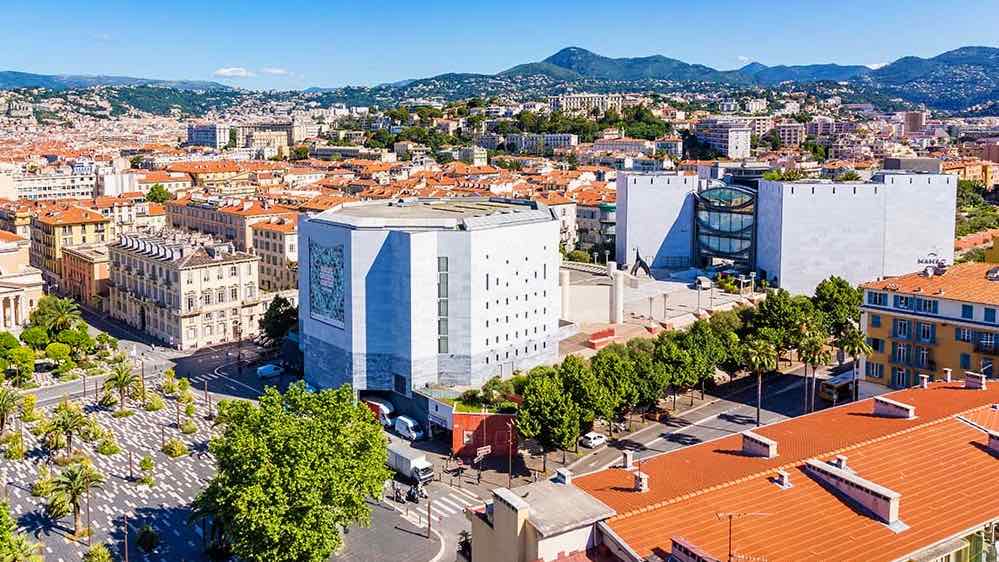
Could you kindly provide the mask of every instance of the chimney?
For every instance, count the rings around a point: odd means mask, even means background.
[[[874,407],[873,412],[875,416],[906,419],[915,419],[915,407],[910,405],[899,402],[877,395],[874,399]]]
[[[560,468],[555,471],[555,476],[553,480],[556,484],[570,485],[572,481],[572,472],[565,468]]]
[[[866,508],[875,518],[884,523],[894,532],[900,532],[908,528],[899,518],[899,507],[901,494],[871,481],[865,479],[852,472],[838,468],[831,464],[819,461],[815,459],[806,460],[805,470],[814,478],[825,484],[834,488],[848,498],[850,502]]]
[[[648,474],[637,470],[634,474],[635,491],[642,493],[648,492],[649,488],[649,478]]]
[[[842,470],[848,470],[847,463],[848,457],[844,455],[838,455],[829,463]]]
[[[760,457],[770,459],[777,457],[778,453],[777,442],[757,434],[751,431],[744,431],[742,434],[742,453],[747,456]]]
[[[919,376],[920,382],[920,387],[924,389],[928,389],[929,380],[929,376],[924,374],[920,374]]]
[[[965,371],[964,376],[964,387],[969,389],[986,390],[986,377],[982,374]]]
[[[634,452],[630,450],[626,450],[622,452],[622,462],[623,468],[628,469],[633,468],[634,464]]]
[[[776,483],[780,488],[785,489],[792,487],[790,475],[787,471],[783,469],[779,469],[777,472]]]
[[[952,369],[950,368],[946,368],[942,370],[944,371],[944,373],[945,381],[949,383],[950,382],[952,382]]]

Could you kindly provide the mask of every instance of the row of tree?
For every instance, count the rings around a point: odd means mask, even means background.
[[[801,360],[812,368],[812,378],[806,381],[804,408],[813,407],[816,367],[831,362],[830,344],[838,346],[855,357],[870,352],[858,327],[861,292],[841,278],[832,277],[820,283],[813,297],[793,296],[781,289],[771,290],[759,306],[715,313],[710,319],[697,321],[684,331],[665,331],[654,339],[636,338],[624,345],[615,344],[602,349],[588,361],[572,355],[555,367],[537,367],[530,372],[523,391],[523,402],[518,412],[517,430],[523,437],[536,440],[546,454],[553,450],[573,448],[580,435],[589,430],[597,418],[607,421],[613,435],[613,422],[633,412],[657,409],[661,400],[672,394],[675,403],[677,392],[689,391],[713,381],[718,369],[729,372],[748,371],[757,375],[757,421],[759,425],[763,375],[777,368],[779,359],[796,349]]]

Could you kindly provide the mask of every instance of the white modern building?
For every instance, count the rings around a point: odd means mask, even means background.
[[[758,193],[756,227],[756,268],[762,277],[793,293],[811,294],[820,282],[831,275],[838,275],[853,284],[914,272],[937,263],[953,264],[955,226],[954,219],[957,179],[949,175],[879,172],[868,182],[761,182]]]
[[[542,154],[552,150],[572,147],[579,144],[577,135],[566,133],[547,133],[543,134],[526,133],[522,134],[511,134],[506,137],[506,146],[510,151],[520,153],[525,152],[535,154]]]
[[[388,391],[404,401],[414,391],[435,383],[476,387],[495,375],[506,376],[557,360],[560,301],[558,285],[559,251],[559,220],[544,204],[505,199],[406,200],[347,203],[299,221],[299,274],[301,344],[304,354],[306,381],[318,388],[351,385],[355,391]]]
[[[694,175],[682,175],[675,173],[662,172],[658,173],[620,173],[617,177],[617,219],[615,255],[619,263],[633,265],[637,254],[652,268],[687,267],[694,263],[694,246],[695,195],[703,181]]]
[[[741,121],[720,118],[702,120],[696,127],[695,135],[700,140],[719,152],[725,157],[733,159],[740,159],[750,157],[752,129]]]
[[[26,174],[14,177],[14,181],[17,197],[23,199],[37,200],[64,199],[72,198],[77,199],[93,198],[95,194],[97,176],[93,174],[73,174],[53,173],[51,174]]]

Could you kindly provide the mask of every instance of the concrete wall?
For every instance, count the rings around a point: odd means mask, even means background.
[[[617,179],[617,223],[616,256],[619,263],[630,265],[635,262],[635,248],[652,268],[687,266],[693,261],[695,197],[699,179],[695,176],[653,174],[620,174]]]

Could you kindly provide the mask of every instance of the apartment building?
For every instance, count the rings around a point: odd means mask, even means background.
[[[97,183],[97,176],[93,174],[73,174],[53,173],[51,174],[27,174],[14,177],[14,182],[17,198],[32,200],[70,199],[84,199],[94,197]]]
[[[636,460],[632,451],[624,451],[614,466],[579,476],[560,468],[554,478],[511,489],[497,487],[486,501],[464,511],[471,527],[472,559],[478,562],[717,562],[725,560],[912,562],[994,561],[997,554],[995,540],[999,518],[999,493],[993,485],[999,453],[999,423],[994,405],[999,399],[999,385],[969,375],[851,403]]]
[[[578,201],[577,206],[577,215],[576,220],[578,236],[578,247],[585,250],[614,251],[616,244],[617,208],[615,201]]]
[[[14,234],[26,240],[31,240],[31,225],[34,214],[33,207],[16,202],[11,202],[0,206],[0,230],[6,231]]]
[[[75,246],[107,243],[111,241],[115,233],[114,221],[96,211],[78,206],[55,207],[42,210],[32,218],[30,257],[31,265],[41,270],[46,281],[57,288],[61,281],[63,249]]]
[[[109,294],[108,286],[109,274],[109,253],[106,244],[99,244],[63,248],[61,292],[85,306],[103,313]]]
[[[560,133],[550,133],[540,134],[526,133],[524,134],[511,134],[506,136],[506,146],[510,151],[520,153],[543,154],[559,149],[568,148],[578,145],[578,136],[574,134]]]
[[[212,197],[210,198],[191,198],[171,200],[166,203],[166,223],[169,228],[204,233],[221,240],[233,242],[238,251],[248,251],[252,246],[253,240],[252,225],[259,222],[265,222],[273,218],[282,217],[294,218],[296,212],[290,208],[272,204],[265,200]]]
[[[222,124],[190,124],[187,128],[187,144],[194,146],[206,146],[218,150],[228,145],[230,137],[229,132],[229,127]]]
[[[163,231],[156,233],[130,233],[119,236],[116,242],[108,246],[110,256],[109,309],[111,317],[160,340],[175,349],[186,350],[253,337],[258,333],[261,302],[258,286],[258,256],[236,250],[231,242],[220,242],[207,235],[173,231]]]
[[[478,146],[473,146],[469,147],[461,147],[459,150],[459,160],[473,166],[486,166],[488,163],[488,153],[486,149]]]
[[[948,267],[926,266],[925,270],[861,285],[864,292],[862,327],[874,352],[863,360],[861,370],[866,380],[895,388],[918,385],[920,375],[928,375],[932,381],[943,379],[947,370],[956,376],[966,371],[975,371],[991,378],[999,372],[993,365],[999,362],[999,265],[986,263],[966,263]]]
[[[762,113],[766,111],[768,106],[768,103],[766,99],[749,99],[744,102],[744,108],[747,113]]]
[[[748,158],[750,154],[752,129],[740,122],[726,119],[713,118],[703,120],[696,125],[695,135],[699,140],[722,154],[725,158],[737,159]]]
[[[590,115],[596,111],[601,115],[612,109],[619,111],[625,106],[626,96],[622,94],[598,94],[579,93],[554,96],[548,97],[548,106],[551,111],[560,111],[564,113],[576,113]]]
[[[265,221],[252,224],[254,254],[260,256],[259,277],[261,291],[272,292],[298,289],[298,244],[297,217],[291,217],[273,217]]]
[[[185,173],[193,180],[194,187],[215,187],[235,180],[239,177],[248,175],[236,162],[220,160],[213,161],[198,161],[178,162],[171,164],[167,167],[167,173]]]
[[[782,146],[800,146],[806,140],[806,128],[804,124],[796,122],[783,122],[775,125],[774,129],[779,139]]]

